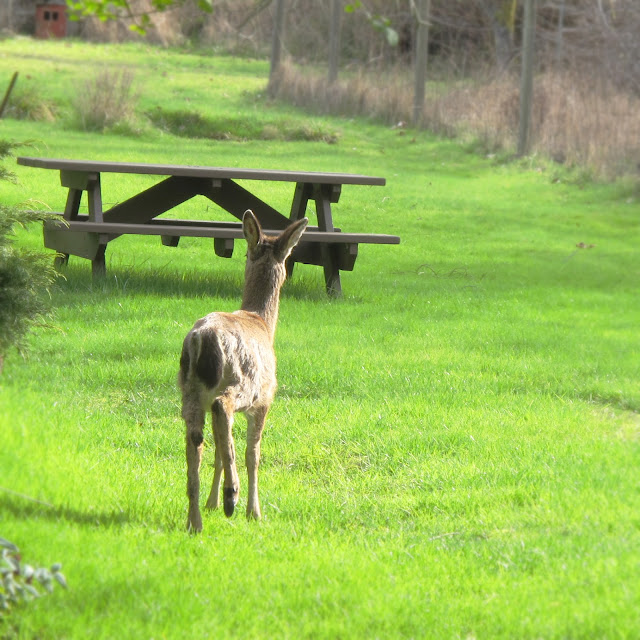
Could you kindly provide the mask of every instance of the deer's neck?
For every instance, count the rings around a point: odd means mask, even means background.
[[[278,317],[279,307],[279,300],[281,284],[278,279],[276,274],[272,273],[270,274],[260,274],[260,277],[252,277],[246,279],[243,293],[242,310],[253,312],[257,314],[264,320],[273,342]]]

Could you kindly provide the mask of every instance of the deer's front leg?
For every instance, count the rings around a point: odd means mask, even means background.
[[[261,513],[258,494],[258,470],[260,458],[261,439],[268,408],[261,407],[251,414],[247,414],[247,435],[246,462],[248,477],[248,498],[246,514],[247,519],[261,519]]]
[[[199,505],[199,472],[203,447],[203,436],[204,414],[200,408],[187,408],[186,412],[183,408],[183,415],[187,425],[186,436],[187,483],[187,494],[189,503],[187,526],[188,531],[199,532],[203,529]]]
[[[234,411],[232,399],[222,396],[213,403],[214,421],[214,428],[216,432],[216,455],[220,454],[224,475],[223,503],[225,515],[231,517],[238,501],[239,489],[239,481],[235,461],[235,449],[232,432]]]

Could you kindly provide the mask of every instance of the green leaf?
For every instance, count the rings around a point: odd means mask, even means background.
[[[65,589],[69,588],[68,587],[65,576],[62,573],[58,572],[54,572],[53,576],[56,581]]]
[[[15,598],[16,594],[16,587],[17,587],[16,583],[12,580],[6,580],[4,584],[4,587],[7,593],[9,594],[10,598]]]
[[[25,586],[24,584],[24,588],[32,597],[37,598],[41,596],[41,595],[34,586],[30,584],[26,584]]]
[[[203,11],[210,13],[213,11],[213,7],[212,0],[199,0],[198,3],[198,7]]]
[[[35,571],[33,567],[29,565],[23,565],[21,572],[21,574],[24,579],[28,581],[32,579],[34,577]]]
[[[393,47],[397,46],[399,41],[399,37],[397,31],[390,27],[386,27],[385,34],[388,44]]]
[[[16,553],[19,551],[18,547],[9,541],[5,539],[0,537],[0,546],[13,552]]]
[[[146,35],[146,30],[141,26],[137,24],[132,24],[129,26],[129,30],[130,30],[141,35]]]
[[[15,572],[19,572],[20,568],[20,566],[18,560],[12,556],[8,555],[3,558],[4,559],[7,565]]]

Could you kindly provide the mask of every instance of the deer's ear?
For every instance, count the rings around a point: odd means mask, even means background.
[[[293,249],[299,241],[308,223],[308,219],[306,217],[295,222],[285,229],[277,239],[276,250],[276,256],[280,261],[284,261],[290,254]]]
[[[259,244],[262,234],[262,229],[257,219],[251,210],[246,210],[243,216],[243,231],[245,238],[247,241],[249,250],[253,250]]]

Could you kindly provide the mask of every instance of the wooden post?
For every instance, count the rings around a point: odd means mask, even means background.
[[[280,69],[283,37],[285,10],[285,0],[277,0],[272,43],[270,74],[269,83],[270,91],[275,91],[277,84],[277,75]]]
[[[524,0],[524,16],[522,46],[522,56],[519,124],[517,156],[523,156],[528,152],[530,145],[530,139],[531,117],[533,97],[533,80],[535,25],[536,0]]]
[[[329,58],[328,83],[331,85],[337,80],[340,54],[340,27],[342,8],[342,0],[332,0],[330,22],[329,45]]]
[[[0,118],[2,118],[5,109],[10,97],[12,91],[16,82],[18,75],[17,70],[12,77],[1,104],[0,105]]]
[[[420,124],[424,107],[426,74],[428,58],[428,38],[429,20],[431,0],[419,0],[417,8],[417,34],[415,54],[414,85],[413,119],[413,123],[416,127]]]

